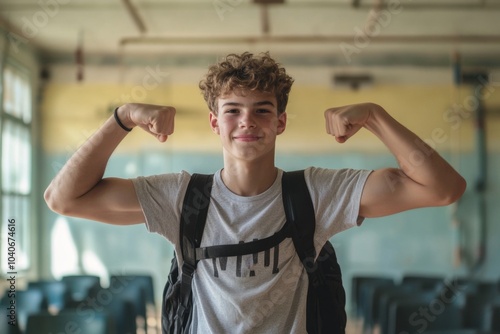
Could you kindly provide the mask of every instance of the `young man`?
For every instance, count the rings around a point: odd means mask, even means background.
[[[230,55],[210,69],[200,86],[210,110],[210,127],[221,139],[225,166],[215,174],[202,246],[232,244],[265,238],[280,230],[285,222],[281,193],[281,170],[275,166],[275,138],[285,130],[287,118],[285,110],[293,80],[267,53],[257,56],[246,53],[239,55]],[[316,220],[315,246],[318,252],[327,240],[337,233],[361,223],[364,218],[384,216],[419,207],[448,205],[461,197],[466,185],[464,179],[441,157],[414,134],[397,122],[379,105],[364,103],[327,109],[325,113],[326,131],[342,144],[363,127],[376,135],[400,162],[400,168],[387,168],[373,171],[345,169],[339,170],[307,168],[305,174],[315,210]],[[76,152],[46,190],[45,198],[50,208],[61,214],[121,225],[145,223],[150,231],[162,234],[174,245],[179,255],[179,226],[182,203],[190,175],[186,172],[128,179],[102,178],[109,157],[131,128],[140,127],[164,143],[173,132],[175,107],[140,104],[125,104]],[[258,254],[257,262],[252,255],[242,259],[230,258],[223,261],[200,260],[193,282],[193,333],[306,333],[307,274],[296,254],[292,241],[289,237],[283,241],[270,259],[268,254]]]

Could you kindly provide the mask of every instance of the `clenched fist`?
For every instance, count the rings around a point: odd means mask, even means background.
[[[136,103],[128,103],[118,109],[118,115],[124,124],[129,127],[137,126],[156,137],[160,142],[164,142],[167,140],[168,136],[172,134],[174,130],[174,119],[176,111],[175,107]]]
[[[326,123],[326,129],[327,133],[335,137],[337,142],[343,143],[355,134],[361,127],[365,126],[374,111],[378,106],[372,103],[362,103],[360,104],[356,104],[331,108],[327,109],[324,114]]]

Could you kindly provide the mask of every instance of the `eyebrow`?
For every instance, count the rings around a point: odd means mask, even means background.
[[[262,106],[269,105],[273,107],[274,107],[274,105],[271,101],[265,100],[263,101],[259,101],[254,103],[253,106]],[[238,106],[240,107],[244,105],[243,103],[233,102],[227,102],[223,104],[222,107],[227,106]]]

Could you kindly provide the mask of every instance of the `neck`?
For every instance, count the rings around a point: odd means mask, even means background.
[[[222,180],[227,187],[234,193],[241,196],[253,196],[262,193],[273,185],[277,176],[277,169],[274,165],[274,161],[266,164],[253,162],[251,163],[238,161],[229,164],[225,163],[224,168],[221,173]]]

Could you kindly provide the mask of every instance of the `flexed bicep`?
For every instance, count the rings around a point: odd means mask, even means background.
[[[137,224],[145,222],[144,215],[136,194],[134,186],[131,180],[127,179],[113,178],[104,178],[87,192],[79,197],[61,204],[55,203],[50,207],[54,211],[64,215],[76,217],[118,225],[124,225]]]
[[[103,178],[106,167],[110,157],[118,145],[134,127],[140,126],[163,142],[173,132],[175,108],[171,107],[135,103],[121,106],[115,110],[115,114],[109,118],[70,158],[48,186],[44,194],[44,198],[49,208],[60,214],[116,224],[131,224],[144,222],[144,216],[138,202],[132,182],[128,180],[115,178]]]
[[[416,182],[405,174],[401,169],[395,168],[386,168],[373,171],[367,179],[361,198],[360,209],[360,215],[367,218],[380,217],[389,215],[412,209],[437,205],[438,194],[432,195],[425,186]]]

